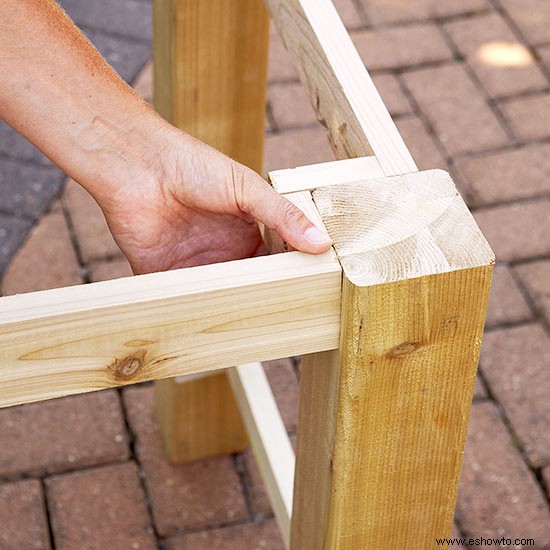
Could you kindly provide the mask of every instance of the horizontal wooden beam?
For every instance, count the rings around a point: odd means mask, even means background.
[[[266,5],[288,52],[293,60],[300,78],[320,121],[327,127],[330,140],[338,159],[375,155],[385,175],[399,175],[417,170],[415,163],[388,112],[342,22],[331,0],[265,0]]]
[[[252,449],[262,477],[286,547],[290,545],[290,524],[292,508],[295,456],[267,378],[260,362],[228,369],[229,379],[250,439]]]
[[[212,370],[258,360],[265,360],[336,348],[338,344],[340,305],[341,269],[333,251],[317,256],[294,252],[139,276],[79,286],[0,298],[0,406],[7,406],[138,382]]]
[[[269,178],[272,185],[279,193],[284,194],[306,191],[312,191],[321,187],[343,183],[350,183],[381,177],[385,175],[376,157],[370,156],[328,162],[269,172]]]

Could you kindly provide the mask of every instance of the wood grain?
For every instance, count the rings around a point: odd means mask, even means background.
[[[309,355],[302,362],[294,508],[291,548],[303,550],[326,549],[335,550],[415,548],[436,548],[435,537],[446,537],[450,533],[490,285],[494,256],[447,174],[441,171],[427,171],[400,176],[318,188],[312,194],[344,269],[340,345],[338,351]]]
[[[263,2],[256,0],[155,0],[153,11],[154,107],[173,124],[260,173],[262,169],[263,141],[267,87],[267,60],[269,40],[269,18]]]
[[[267,81],[267,64],[269,33],[269,22],[266,10],[261,0],[154,0],[153,17],[154,103],[157,110],[173,124],[260,173],[262,169]],[[165,435],[171,434],[173,441],[165,441],[165,447],[170,450],[179,449],[177,456],[173,454],[171,459],[186,460],[181,449],[190,448],[190,458],[197,458],[191,442],[193,428],[196,434],[197,448],[201,448],[205,456],[234,451],[234,441],[220,438],[218,442],[210,437],[211,449],[204,445],[204,431],[206,427],[218,433],[227,427],[227,418],[233,417],[233,397],[223,376],[216,376],[209,382],[197,382],[197,391],[205,398],[201,401],[194,400],[195,408],[192,427],[189,419],[185,428],[176,424],[188,409],[183,402],[192,392],[192,383],[179,387],[177,381],[163,383],[157,390],[157,402],[165,402],[158,414]],[[227,410],[209,405],[214,399],[227,404]],[[206,398],[206,384],[211,388],[212,398]],[[242,427],[238,421],[233,432]],[[177,408],[181,402],[182,412]],[[246,436],[243,430],[241,440]],[[183,439],[178,442],[179,433]]]
[[[323,187],[313,191],[313,197],[326,227],[333,240],[337,254],[348,279],[357,286],[372,285],[402,280],[455,270],[487,265],[493,257],[491,249],[457,190],[448,173],[441,170],[430,170],[399,176],[373,179],[360,182]]]
[[[166,453],[170,460],[175,463],[195,461],[212,455],[213,449],[218,449],[220,454],[239,451],[248,446],[248,441],[240,413],[232,393],[226,371],[216,371],[218,372],[184,377],[175,384],[173,379],[158,380],[155,385],[156,403],[156,412]],[[205,402],[210,410],[210,414],[204,415]],[[172,422],[164,422],[165,418],[171,418]],[[201,426],[201,430],[197,430],[197,426]]]
[[[262,365],[258,363],[240,366],[229,371],[229,378],[249,434],[251,445],[286,547],[288,548],[290,540],[290,521],[292,508],[295,456],[283,422]]]
[[[282,194],[294,193],[308,190],[312,191],[321,187],[336,185],[340,183],[351,183],[381,177],[385,175],[376,157],[370,156],[321,163],[274,171],[269,173],[269,179],[275,190]]]
[[[264,360],[321,349],[332,349],[338,344],[341,268],[332,255],[313,256],[297,252],[255,258],[28,294],[0,298],[0,405],[5,406],[149,380],[212,370],[257,360]]]
[[[357,287],[344,277],[341,347],[339,351],[308,356],[302,365],[292,548],[304,550],[355,550],[360,547],[390,550],[397,548],[436,548],[435,537],[447,537],[451,528],[490,283],[492,266],[484,266],[371,286]]]
[[[375,155],[386,176],[411,172],[417,169],[413,159],[403,141],[333,5],[330,0],[265,0],[273,21],[296,67],[301,81],[320,120],[327,128],[330,141],[338,159]]]

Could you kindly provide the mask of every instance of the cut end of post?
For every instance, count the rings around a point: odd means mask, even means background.
[[[314,190],[313,197],[324,223],[332,239],[344,272],[349,280],[357,286],[368,286],[452,271],[494,264],[494,254],[456,188],[449,174],[441,170],[428,170],[399,176],[379,178],[324,187]]]

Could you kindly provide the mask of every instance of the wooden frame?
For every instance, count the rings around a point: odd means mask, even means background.
[[[296,203],[317,223],[324,223],[337,249],[315,258],[297,252],[0,299],[0,402],[3,406],[140,381],[193,373],[202,377],[159,387],[159,414],[172,459],[177,460],[236,450],[244,444],[234,411],[230,417],[236,433],[218,445],[214,436],[203,442],[196,437],[207,425],[212,434],[223,429],[221,408],[204,425],[197,419],[188,422],[186,441],[196,452],[182,453],[174,420],[182,416],[181,387],[189,397],[202,385],[200,404],[229,391],[224,376],[204,383],[203,373],[242,363],[253,364],[230,370],[229,379],[286,543],[294,550],[429,548],[450,532],[494,258],[448,175],[438,170],[419,173],[329,0],[265,0],[270,14],[297,66],[302,81],[340,159],[352,159],[271,173],[273,186]],[[192,58],[188,74],[175,47],[204,24],[213,11],[229,9],[229,40],[236,22],[251,30],[259,20],[259,79],[265,88],[265,14],[256,0],[241,0],[242,20],[221,0],[156,0],[156,23],[167,32],[159,39],[160,62],[155,67],[162,112],[170,118],[181,116],[178,77],[208,88],[209,77]],[[219,106],[210,95],[198,109],[202,116],[184,123],[201,136],[209,127],[225,129],[216,146],[224,149],[235,134],[238,120],[227,114],[235,104],[246,128],[259,132],[258,113],[264,97],[255,87],[250,98],[254,117],[236,97],[244,84],[231,82],[239,55],[234,54],[231,67],[222,70]],[[302,364],[296,467],[285,432],[258,360],[308,353]],[[275,251],[283,244],[269,230],[265,239]],[[220,127],[202,124],[211,117],[222,120]],[[249,43],[256,36],[244,31],[238,39]],[[234,140],[240,151],[254,141]],[[213,48],[198,37],[197,48]],[[262,158],[256,147],[252,165]],[[293,506],[289,501],[294,476]]]

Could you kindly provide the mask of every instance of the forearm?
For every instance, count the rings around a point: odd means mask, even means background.
[[[77,180],[97,197],[111,193],[119,181],[129,181],[139,174],[141,178],[154,159],[147,158],[147,145],[164,126],[154,112],[110,67],[53,0],[0,0],[0,117],[31,141],[68,174]]]

